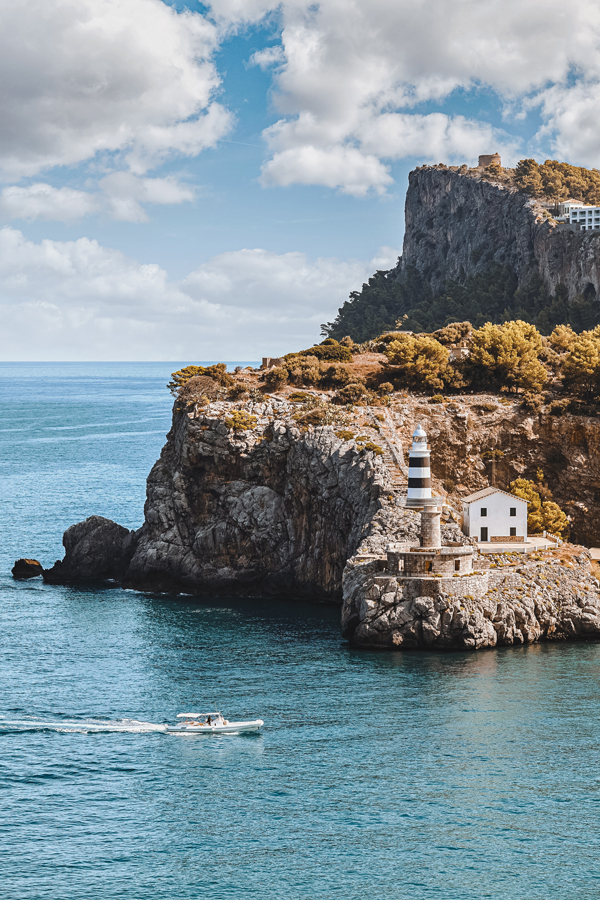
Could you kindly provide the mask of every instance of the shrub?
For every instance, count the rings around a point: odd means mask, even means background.
[[[215,380],[205,375],[197,375],[189,378],[177,389],[176,393],[179,400],[185,405],[193,403],[201,402],[203,397],[206,402],[212,399],[215,399],[224,391]]]
[[[383,395],[390,394],[394,391],[394,385],[390,382],[384,382],[379,385],[379,393]]]
[[[230,388],[227,394],[228,399],[233,400],[237,400],[248,397],[248,393],[247,388],[243,383],[237,383],[231,388]]]
[[[473,385],[477,387],[488,385],[509,388],[521,388],[528,391],[539,392],[547,379],[548,374],[538,357],[543,345],[541,336],[534,325],[518,320],[506,322],[502,325],[493,325],[489,322],[472,333],[470,356],[465,361],[464,367]]]
[[[315,356],[298,356],[289,360],[286,356],[287,363],[286,367],[289,373],[289,379],[290,383],[294,384],[317,385],[320,380],[321,373],[319,361]]]
[[[352,404],[358,402],[361,398],[365,396],[366,392],[364,385],[357,382],[348,384],[337,392],[335,399],[339,404]]]
[[[488,412],[496,411],[498,408],[498,404],[491,402],[487,402],[478,404],[478,408]]]
[[[341,344],[336,340],[330,338],[320,344],[296,353],[287,354],[284,358],[286,363],[295,361],[297,357],[314,357],[320,361],[327,360],[327,361],[352,362],[352,352],[350,347]]]
[[[231,416],[224,420],[227,427],[235,431],[241,431],[251,429],[255,427],[257,422],[257,418],[243,410],[237,410],[232,412]]]
[[[373,452],[377,456],[383,456],[384,452],[382,448],[371,441],[367,441],[362,448],[361,452]]]
[[[342,387],[352,382],[356,377],[354,371],[350,365],[343,363],[333,363],[329,365],[321,363],[320,368],[319,386],[326,387],[324,386]]]
[[[292,402],[303,402],[312,397],[313,395],[309,393],[305,392],[294,392],[289,395],[288,400]]]
[[[481,454],[482,459],[485,461],[497,461],[504,458],[505,456],[504,452],[498,449],[495,449],[490,451],[486,451]]]
[[[521,405],[526,411],[539,412],[544,403],[544,395],[542,394],[531,392],[526,392],[522,398]]]
[[[351,441],[354,437],[354,432],[347,430],[341,430],[334,433],[337,435],[335,436],[344,441]]]
[[[600,325],[591,331],[584,331],[580,334],[576,335],[564,360],[562,369],[565,384],[573,390],[587,398],[597,393],[600,388]]]
[[[234,378],[227,372],[225,363],[218,364],[206,367],[197,365],[190,365],[171,374],[172,381],[167,386],[174,396],[178,396],[179,391],[191,378],[199,376],[206,376],[224,387],[232,387],[235,383]]]
[[[266,384],[271,390],[275,390],[281,387],[287,383],[289,374],[287,369],[282,366],[274,366],[267,371],[264,377]]]
[[[561,416],[568,411],[571,404],[571,400],[567,398],[562,398],[564,399],[552,401],[549,406],[549,411],[551,415],[556,416]]]
[[[568,533],[569,523],[566,515],[557,504],[549,500],[542,502],[538,487],[530,480],[519,478],[509,484],[510,493],[529,501],[528,514],[528,531],[532,534],[538,534],[545,530],[551,533],[562,537]],[[550,494],[546,489],[545,493]]]
[[[431,403],[437,404],[445,402],[444,401],[444,397],[440,394],[436,394],[431,397],[429,401]]]
[[[396,339],[389,343],[384,351],[388,358],[390,366],[394,367],[395,380],[400,376],[408,386],[429,389],[440,389],[451,382],[455,373],[449,363],[449,352],[444,346],[434,339],[426,335],[399,334]]]
[[[444,489],[450,494],[454,492],[456,488],[456,483],[451,479],[447,479],[449,480],[444,481]]]

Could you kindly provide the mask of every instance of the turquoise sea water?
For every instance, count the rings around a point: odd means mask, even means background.
[[[0,717],[5,721],[81,722],[80,731],[0,726],[0,896],[5,900],[140,900],[250,897],[287,900],[390,898],[550,900],[599,896],[598,830],[600,823],[600,645],[551,645],[467,654],[372,653],[352,651],[339,640],[338,610],[303,604],[165,597],[106,588],[73,589],[13,582],[9,570],[16,557],[30,554],[49,566],[60,554],[63,528],[95,512],[136,528],[141,523],[145,479],[169,428],[170,398],[164,386],[173,365],[163,364],[0,364],[0,505],[2,528],[0,579]],[[144,731],[134,722],[161,723],[190,707],[215,703],[231,718],[261,716],[266,724],[261,736],[182,737]],[[106,723],[107,732],[86,732],[84,722]],[[131,732],[110,732],[111,723],[129,724]]]

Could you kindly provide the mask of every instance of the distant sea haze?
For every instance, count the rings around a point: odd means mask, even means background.
[[[353,651],[340,641],[339,609],[259,597],[244,599],[155,595],[102,586],[67,588],[14,582],[9,570],[16,557],[33,556],[48,566],[61,555],[64,528],[94,513],[136,529],[142,522],[146,479],[169,430],[173,399],[166,387],[171,372],[188,363],[0,363],[0,499],[3,528],[0,574],[0,694],[2,900],[195,899],[206,894],[217,900],[305,900],[369,896],[391,900],[501,900],[593,897],[600,872],[594,836],[599,825],[595,773],[599,770],[600,646],[596,644],[545,644],[476,653],[418,654]],[[91,733],[84,723],[161,723],[195,707],[218,708],[229,718],[263,718],[265,729],[259,736],[182,737],[141,730]],[[79,732],[1,725],[28,719],[33,722],[82,723]]]

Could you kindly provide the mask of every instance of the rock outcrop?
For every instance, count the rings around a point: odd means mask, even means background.
[[[134,534],[98,516],[70,528],[64,535],[65,558],[45,574],[47,581],[72,583],[110,578],[135,588],[163,591],[288,593],[328,601],[341,601],[342,569],[363,538],[375,528],[375,513],[388,502],[389,486],[385,465],[375,454],[360,452],[355,443],[336,436],[333,426],[300,431],[291,417],[293,404],[275,401],[246,405],[247,412],[257,417],[255,428],[236,432],[226,425],[222,416],[235,407],[222,401],[190,414],[176,409],[166,445],[149,476],[144,526]]]
[[[63,544],[65,548],[65,560],[56,562],[52,568],[44,571],[44,580],[51,584],[75,584],[106,580],[123,582],[135,544],[135,533],[105,518],[98,516],[92,516],[84,521],[69,527],[63,535]]]
[[[600,584],[590,569],[589,554],[582,552],[571,554],[563,550],[554,557],[540,556],[532,559],[516,554],[479,559],[480,572],[466,578],[446,579],[404,579],[387,573],[385,558],[365,562],[359,555],[348,564],[344,577],[343,634],[353,645],[391,649],[474,649],[551,640],[587,640],[600,638]]]
[[[527,285],[534,274],[539,274],[551,293],[560,284],[565,285],[570,299],[582,294],[589,298],[600,295],[600,231],[576,232],[568,226],[558,225],[548,220],[542,207],[526,195],[507,187],[447,167],[420,167],[410,173],[405,206],[406,229],[399,273],[412,265],[425,276],[435,291],[442,289],[447,279],[462,281],[471,275],[482,272],[492,261],[512,267],[521,287]]]
[[[44,570],[40,562],[34,559],[22,558],[16,561],[11,571],[11,573],[16,580],[25,580],[36,577],[41,576]]]

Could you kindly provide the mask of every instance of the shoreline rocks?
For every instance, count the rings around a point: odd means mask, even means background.
[[[41,576],[43,574],[44,570],[41,564],[36,559],[22,558],[16,561],[11,571],[12,576],[16,580],[25,580]]]

